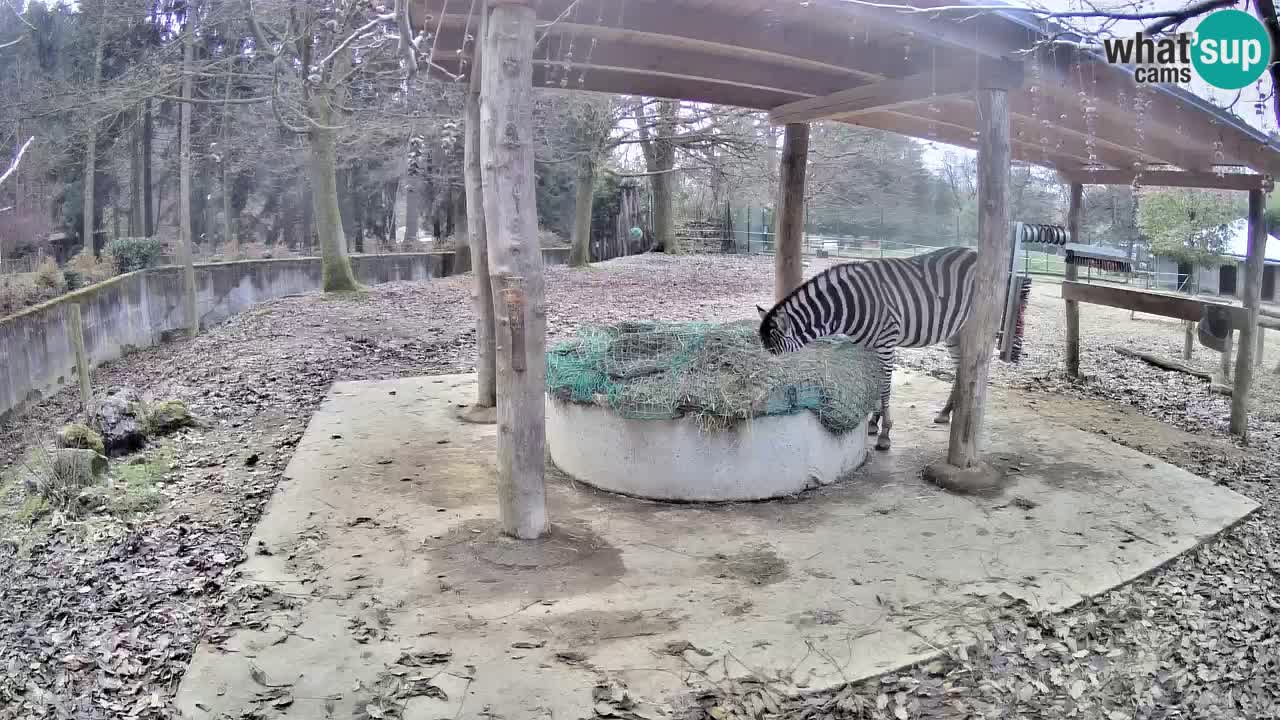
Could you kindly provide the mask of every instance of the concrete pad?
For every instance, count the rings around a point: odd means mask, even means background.
[[[610,408],[546,398],[546,438],[548,454],[556,467],[574,479],[597,488],[639,498],[673,501],[744,501],[777,498],[831,484],[860,467],[867,457],[867,421],[838,436],[825,428],[814,413],[805,411],[792,415],[765,416],[725,429],[704,429],[692,418],[640,420],[622,417]]]
[[[1089,433],[1042,421],[1025,403],[992,402],[987,409],[986,458],[1015,478],[997,497],[959,497],[921,481],[920,468],[944,452],[948,430],[931,422],[950,387],[942,381],[895,372],[895,447],[872,457],[852,478],[787,500],[725,505],[671,505],[620,497],[549,475],[548,503],[556,529],[550,538],[530,545],[500,538],[493,532],[495,426],[462,423],[454,412],[474,397],[470,375],[337,384],[315,415],[249,548],[266,547],[243,565],[244,580],[278,590],[281,604],[261,630],[239,630],[218,644],[202,643],[180,688],[178,706],[192,718],[235,716],[255,706],[264,688],[250,677],[255,665],[271,683],[292,683],[288,717],[348,717],[377,699],[390,677],[437,688],[402,701],[404,718],[576,718],[593,716],[593,687],[609,678],[648,702],[641,717],[659,717],[666,702],[702,679],[753,673],[810,689],[870,675],[927,657],[949,643],[967,639],[1010,602],[1024,601],[1036,609],[1059,610],[1142,574],[1220,531],[1253,510],[1256,504],[1215,484]]]

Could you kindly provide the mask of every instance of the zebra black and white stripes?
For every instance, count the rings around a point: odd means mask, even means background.
[[[946,341],[952,359],[958,359],[959,332],[971,315],[977,252],[969,247],[950,247],[909,258],[891,258],[837,265],[811,278],[768,311],[757,306],[762,318],[759,334],[764,345],[772,353],[791,352],[820,337],[840,334],[878,354],[883,370],[880,411],[872,416],[869,432],[878,432],[877,449],[889,449],[892,424],[889,406],[894,355],[897,347],[922,347]],[[934,422],[947,422],[955,398],[954,385],[951,396]]]

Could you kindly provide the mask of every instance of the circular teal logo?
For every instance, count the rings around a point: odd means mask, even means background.
[[[1196,29],[1195,49],[1192,54],[1192,62],[1199,75],[1209,84],[1220,89],[1235,90],[1248,86],[1259,78],[1271,60],[1272,50],[1270,39],[1263,24],[1252,14],[1239,10],[1229,9],[1214,12],[1205,17]]]

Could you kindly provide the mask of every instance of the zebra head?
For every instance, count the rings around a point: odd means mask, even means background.
[[[769,311],[757,305],[757,309],[761,317],[762,321],[759,332],[764,347],[773,354],[778,354],[800,350],[804,344],[803,340],[794,332],[795,328],[789,317],[775,306],[775,311]]]

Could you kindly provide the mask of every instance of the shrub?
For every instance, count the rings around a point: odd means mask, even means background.
[[[66,291],[66,280],[64,274],[52,258],[44,257],[36,268],[36,284],[40,289],[51,292],[55,295],[59,295]]]
[[[161,244],[157,239],[135,237],[137,238],[119,238],[108,243],[104,249],[104,253],[114,258],[117,270],[122,273],[130,272],[157,266],[161,253]]]
[[[117,274],[114,262],[84,254],[80,252],[69,261],[64,273],[65,280],[67,289],[74,289],[106,280]]]
[[[56,445],[61,448],[89,449],[99,454],[105,454],[103,439],[101,435],[84,423],[75,422],[67,425],[60,430],[56,439]]]
[[[0,316],[10,315],[40,301],[40,292],[31,278],[30,274],[14,274],[10,275],[0,275]]]

